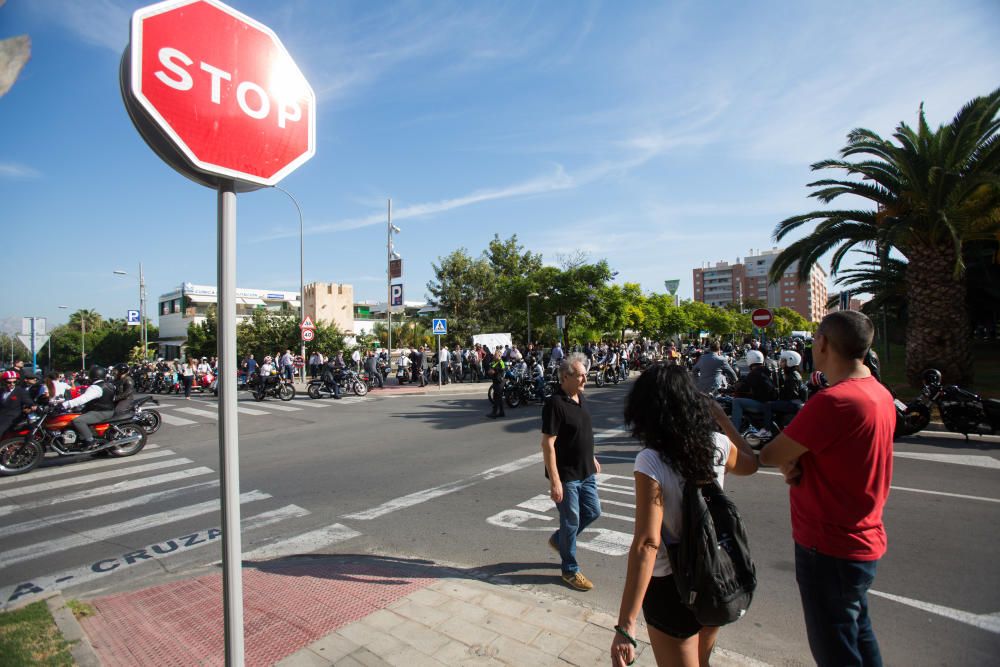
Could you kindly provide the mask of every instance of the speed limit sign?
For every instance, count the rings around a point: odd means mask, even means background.
[[[301,337],[302,341],[307,342],[312,341],[315,337],[315,331],[312,329],[302,329],[301,333]]]

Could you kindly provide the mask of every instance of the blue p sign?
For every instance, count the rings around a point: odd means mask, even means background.
[[[141,325],[140,312],[137,310],[127,310],[127,325]]]

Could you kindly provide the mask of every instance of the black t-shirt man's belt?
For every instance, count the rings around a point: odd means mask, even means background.
[[[579,403],[572,400],[560,388],[545,403],[542,414],[542,433],[555,437],[556,466],[561,482],[580,481],[596,473],[594,462],[594,441],[591,417],[582,393],[578,395]]]

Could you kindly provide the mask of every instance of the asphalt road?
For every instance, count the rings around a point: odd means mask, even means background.
[[[603,469],[599,487],[605,513],[582,542],[578,560],[597,588],[584,595],[560,584],[558,558],[545,544],[557,515],[548,498],[539,449],[540,409],[535,405],[508,411],[506,420],[486,420],[486,399],[474,395],[369,397],[339,401],[241,402],[240,431],[243,549],[257,556],[321,550],[332,553],[366,553],[451,564],[582,601],[616,615],[625,573],[625,555],[632,532],[631,466],[638,447],[619,430],[626,387],[588,388]],[[144,452],[129,459],[58,459],[25,476],[0,480],[0,604],[59,587],[76,597],[155,584],[209,566],[220,559],[217,432],[213,398],[163,399],[164,425]],[[1000,438],[964,438],[927,433],[897,442],[893,490],[886,512],[890,551],[880,564],[870,608],[887,665],[992,665],[1000,648],[1000,590],[996,568],[1000,530]],[[786,487],[779,475],[763,473],[749,478],[731,478],[725,486],[747,520],[760,583],[749,617],[723,630],[720,645],[772,665],[810,664],[794,577]]]

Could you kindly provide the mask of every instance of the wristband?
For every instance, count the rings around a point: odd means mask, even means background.
[[[634,649],[637,649],[638,645],[637,640],[633,637],[625,630],[621,626],[618,625],[614,626],[615,632],[624,637],[630,642]],[[630,666],[635,663],[636,659],[634,656],[632,661],[626,664]]]

